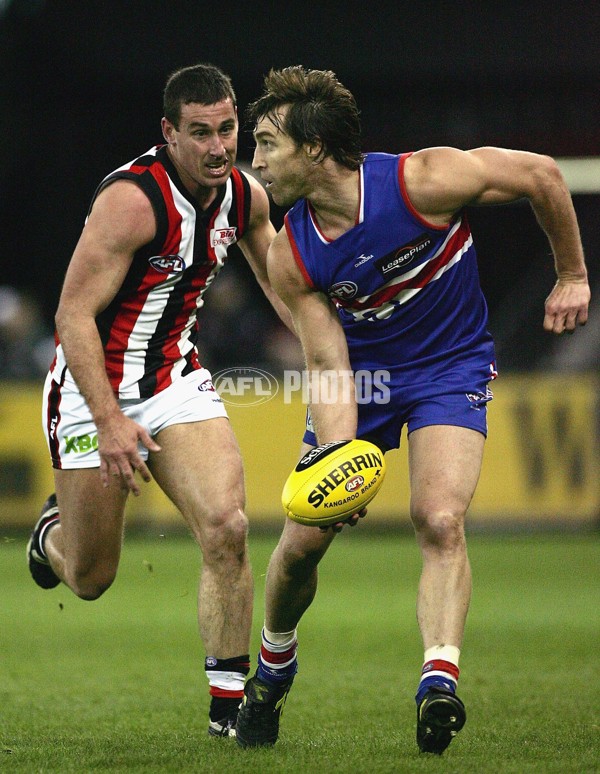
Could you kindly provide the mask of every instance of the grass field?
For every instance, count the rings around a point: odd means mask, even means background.
[[[192,539],[170,534],[126,539],[119,575],[111,591],[94,603],[79,601],[64,586],[45,593],[30,581],[24,561],[25,538],[0,538],[0,769],[9,772],[198,772],[261,774],[401,772],[585,774],[600,771],[600,541],[597,535],[470,536],[475,591],[461,661],[460,694],[467,706],[468,724],[443,756],[419,756],[414,739],[414,695],[422,653],[413,607],[420,564],[412,537],[399,534],[371,536],[365,529],[342,535],[322,564],[320,591],[300,628],[300,669],[283,718],[280,740],[274,749],[243,751],[231,740],[209,739],[206,734],[208,698],[203,668],[203,651],[196,634],[195,603],[198,560]],[[257,587],[252,656],[255,661],[261,621],[265,566],[277,537],[253,534],[250,545]]]

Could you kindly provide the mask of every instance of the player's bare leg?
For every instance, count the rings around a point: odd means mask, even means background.
[[[219,736],[232,735],[245,678],[249,669],[249,647],[253,599],[253,582],[247,549],[248,522],[244,512],[245,504],[243,470],[240,452],[228,419],[221,417],[199,422],[175,425],[165,428],[156,437],[162,451],[150,456],[150,467],[158,483],[181,512],[201,549],[203,559],[198,592],[198,612],[199,630],[206,652],[206,669],[212,695],[209,734]]]
[[[419,429],[410,435],[409,461],[411,494],[411,514],[423,560],[423,567],[418,596],[417,613],[425,650],[441,644],[453,645],[460,648],[471,594],[471,575],[464,532],[464,519],[478,480],[483,456],[484,438],[480,433],[469,429],[451,426],[431,426]]]
[[[266,579],[265,598],[265,622],[268,630],[272,632],[285,632],[294,629],[313,600],[317,590],[318,572],[317,566],[335,536],[331,530],[325,533],[314,527],[305,526],[286,519],[282,534],[269,563]]]
[[[297,669],[296,652],[297,648],[296,627],[302,616],[313,600],[317,589],[318,564],[336,534],[330,530],[327,532],[286,519],[282,535],[270,561],[267,573],[265,596],[265,624],[261,636],[261,647],[256,674],[246,683],[244,701],[239,713],[237,727],[237,742],[242,747],[273,746],[278,739],[280,716]]]
[[[265,625],[270,632],[286,632],[295,629],[303,614],[313,601],[317,588],[319,563],[336,534],[331,530],[322,531],[313,527],[299,524],[287,518],[278,543],[271,557],[267,571],[265,593]],[[314,447],[303,442],[301,449],[300,459]]]
[[[246,684],[244,701],[238,718],[237,741],[241,747],[272,746],[278,739],[280,715],[296,671],[296,626],[316,595],[319,562],[327,550],[336,533],[331,530],[324,531],[286,519],[281,537],[269,563],[266,580],[265,599],[265,626],[262,633],[261,653],[256,674]],[[301,456],[313,447],[303,445]]]
[[[155,438],[163,451],[150,457],[150,467],[157,482],[181,512],[202,551],[203,560],[199,591],[199,628],[207,652],[224,659],[248,652],[252,611],[253,585],[247,550],[248,523],[244,512],[245,502],[243,474],[241,456],[228,419],[216,418],[201,422],[173,425],[162,430]]]
[[[465,428],[450,426],[430,426],[414,431],[409,438],[409,462],[411,493],[411,515],[422,556],[423,564],[417,599],[417,616],[423,640],[425,655],[424,675],[417,694],[418,714],[418,743],[423,751],[441,753],[465,721],[464,707],[454,693],[458,676],[458,661],[471,594],[471,574],[464,531],[464,520],[480,474],[485,439],[479,432]]]
[[[125,503],[128,493],[120,486],[120,480],[112,478],[107,489],[102,485],[98,468],[72,470],[54,470],[57,501],[60,517],[59,522],[49,530],[43,546],[53,572],[80,598],[90,600],[96,599],[109,588],[116,575],[121,552]]]

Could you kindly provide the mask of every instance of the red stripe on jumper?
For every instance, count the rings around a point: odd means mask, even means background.
[[[442,267],[450,262],[455,255],[463,246],[468,239],[470,232],[469,224],[464,219],[461,225],[449,240],[444,249],[437,257],[426,262],[417,275],[408,279],[395,282],[372,294],[363,301],[335,299],[337,304],[357,310],[372,308],[377,308],[392,300],[403,290],[421,288],[425,287]]]

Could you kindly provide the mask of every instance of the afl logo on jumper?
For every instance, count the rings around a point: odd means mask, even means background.
[[[158,271],[165,274],[178,273],[183,272],[185,268],[184,260],[178,255],[157,255],[148,259],[151,266]]]
[[[227,246],[237,242],[236,235],[237,227],[227,227],[229,228],[215,229],[211,229],[210,234],[210,242],[212,247],[221,246]]]
[[[348,300],[354,298],[358,291],[358,287],[355,282],[347,281],[343,281],[333,284],[328,291],[329,296],[341,299],[342,300]]]
[[[431,246],[432,240],[428,234],[424,233],[411,242],[396,249],[382,258],[376,261],[376,265],[382,273],[384,277],[390,277],[402,273],[407,265],[420,256]]]

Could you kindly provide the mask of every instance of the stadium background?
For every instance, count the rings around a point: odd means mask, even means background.
[[[501,373],[490,413],[490,437],[481,484],[472,508],[471,525],[556,525],[580,528],[596,524],[600,512],[598,378],[600,357],[599,256],[600,174],[596,157],[600,151],[600,16],[595,3],[446,3],[323,3],[313,6],[233,2],[219,9],[196,2],[151,0],[112,4],[90,0],[5,0],[0,3],[0,118],[4,140],[0,152],[0,525],[29,525],[53,483],[39,424],[39,397],[61,282],[95,186],[106,173],[160,140],[161,93],[166,75],[176,67],[209,60],[231,73],[241,109],[260,92],[262,76],[272,67],[295,64],[332,69],[355,94],[362,111],[366,150],[402,151],[441,143],[464,148],[490,143],[542,152],[560,158],[573,190],[595,297],[590,324],[573,338],[552,339],[541,330],[543,301],[554,279],[547,245],[527,205],[470,211]],[[298,349],[270,312],[239,255],[234,256],[211,291],[201,317],[204,363],[214,371],[231,367],[261,367],[277,375],[300,364]],[[285,407],[280,394],[264,405],[230,407],[246,464],[249,514],[256,525],[280,520],[279,491],[298,449],[304,409],[299,401]],[[407,523],[407,489],[403,450],[372,510],[373,523]],[[130,508],[130,523],[147,524],[178,518],[153,485]],[[240,163],[249,163],[253,146],[248,132],[240,133]],[[273,207],[273,221],[279,227],[283,213]]]

